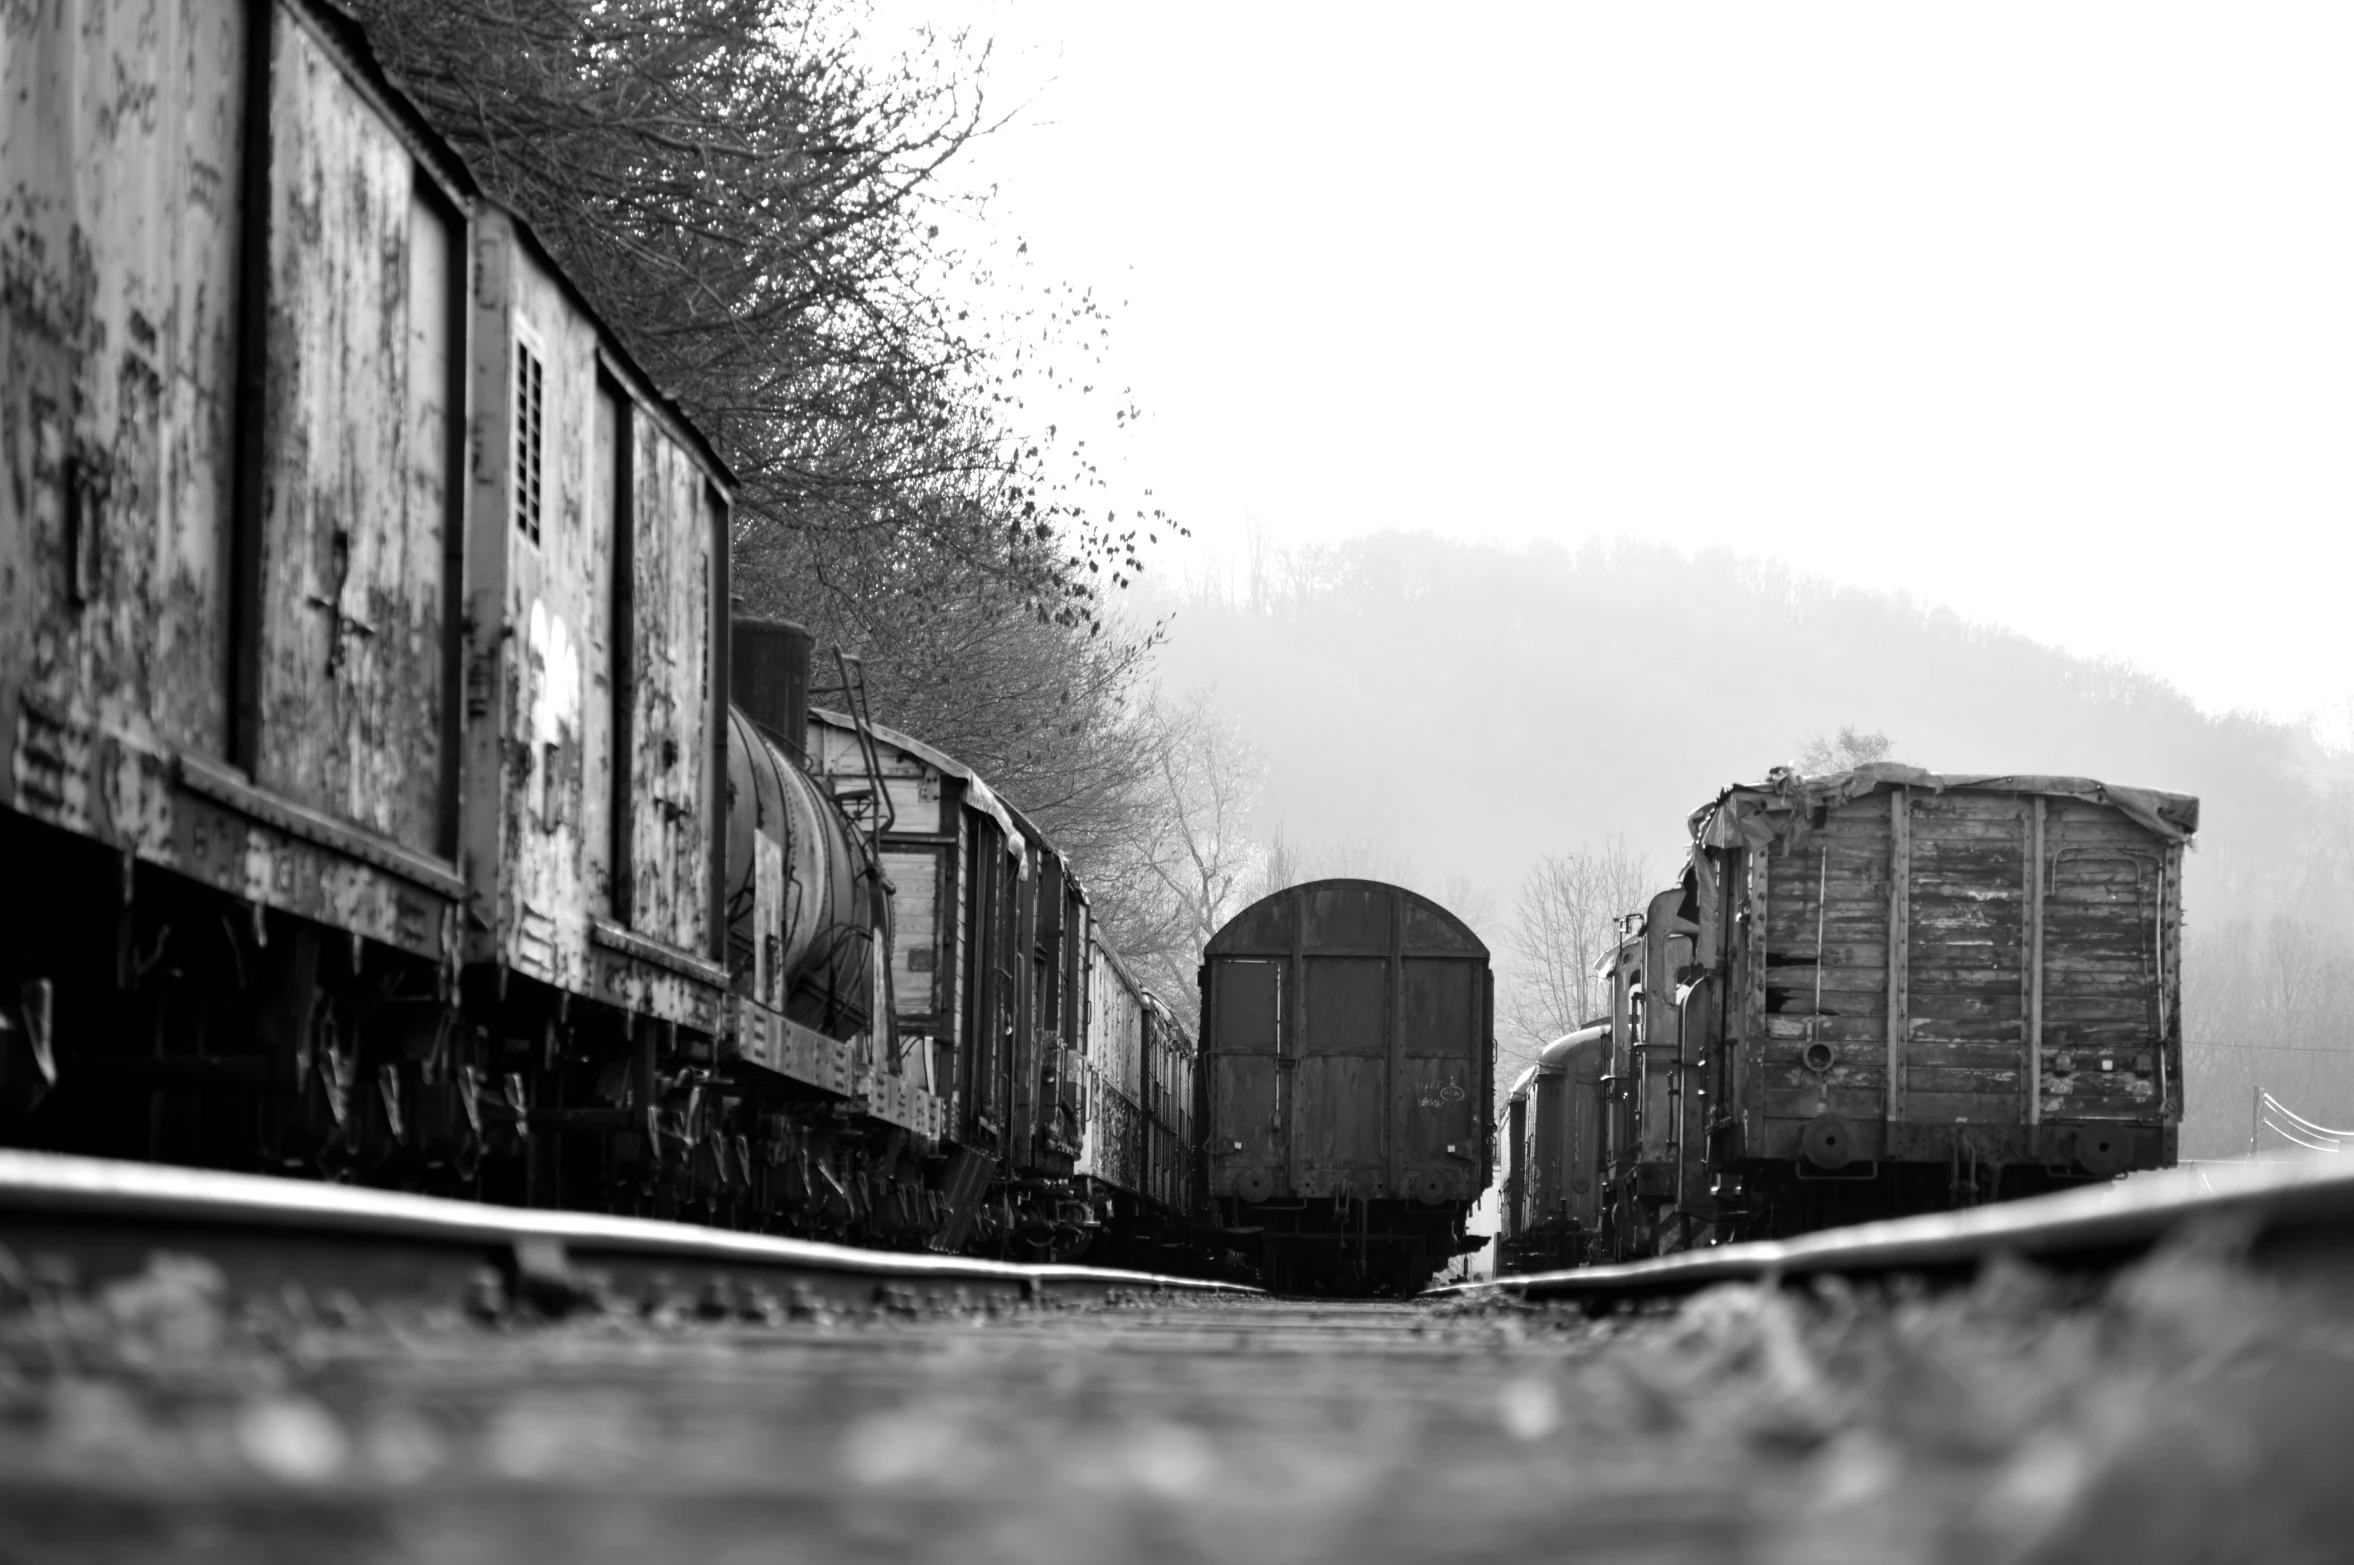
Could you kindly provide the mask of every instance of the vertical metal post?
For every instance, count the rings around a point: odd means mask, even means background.
[[[1394,1195],[1406,1195],[1405,1146],[1407,1111],[1405,1096],[1402,1013],[1404,1003],[1402,973],[1404,895],[1394,891],[1388,894],[1388,948],[1385,969],[1386,1006],[1384,1022],[1387,1066],[1384,1101],[1389,1105],[1385,1128],[1387,1180]]]
[[[1890,1132],[1890,1144],[1884,1147],[1883,1156],[1894,1158],[1894,1129],[1904,1116],[1904,1071],[1909,1009],[1909,967],[1907,947],[1909,928],[1909,791],[1900,786],[1891,791],[1891,835],[1887,954],[1887,1078],[1884,1113]]]
[[[2042,1026],[2044,967],[2044,878],[2046,815],[2045,799],[2038,797],[2031,802],[2026,935],[2028,980],[2026,1028],[2026,1064],[2027,1124],[2039,1126],[2042,1070]]]

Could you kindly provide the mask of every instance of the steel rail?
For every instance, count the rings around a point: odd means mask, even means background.
[[[624,1297],[681,1297],[727,1308],[764,1295],[840,1306],[891,1302],[1091,1300],[1138,1291],[1255,1295],[1258,1290],[1234,1284],[1115,1269],[997,1262],[930,1253],[882,1251],[641,1218],[504,1206],[269,1177],[0,1148],[0,1243],[20,1257],[63,1256],[86,1282],[136,1272],[157,1250],[197,1254],[220,1264],[233,1286],[247,1292],[285,1287],[342,1288],[361,1298],[453,1302],[479,1296],[487,1267],[503,1280],[507,1297],[556,1298],[603,1289]]]
[[[1824,1275],[1965,1273],[2002,1254],[2060,1267],[2113,1265],[2136,1258],[2189,1228],[2220,1228],[2246,1244],[2252,1261],[2281,1269],[2354,1264],[2354,1162],[2323,1156],[2294,1162],[2176,1169],[2091,1188],[1943,1213],[1865,1223],[1780,1241],[1756,1241],[1688,1251],[1650,1260],[1492,1278],[1435,1290],[1425,1297],[1504,1295],[1532,1299],[1602,1299],[1688,1292],[1714,1284]]]

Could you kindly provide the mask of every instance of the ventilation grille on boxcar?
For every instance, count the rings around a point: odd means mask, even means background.
[[[544,381],[542,362],[528,344],[518,340],[515,387],[515,469],[513,487],[513,504],[517,529],[537,544],[541,535],[542,497],[542,433]]]

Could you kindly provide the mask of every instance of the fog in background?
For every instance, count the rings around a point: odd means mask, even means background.
[[[1447,13],[1362,6],[1123,8],[1006,0],[964,20],[993,37],[993,90],[1010,123],[977,146],[961,178],[996,191],[984,234],[1094,288],[1112,314],[1102,374],[1144,417],[1089,447],[1116,484],[1168,508],[1193,537],[1156,539],[1138,616],[1173,613],[1157,676],[1169,699],[1204,702],[1249,764],[1256,884],[1312,872],[1393,873],[1459,905],[1502,952],[1531,866],[1618,840],[1664,877],[1692,807],[1847,724],[1888,735],[1893,758],[1934,769],[2073,772],[2202,795],[2206,823],[2188,870],[2191,1157],[2245,1151],[2257,1082],[2323,1123],[2354,1125],[2354,924],[2347,866],[2354,714],[2343,587],[2354,564],[2354,94],[2354,11],[2322,5],[1484,7]],[[1066,426],[1090,429],[1091,402],[1071,394]]]

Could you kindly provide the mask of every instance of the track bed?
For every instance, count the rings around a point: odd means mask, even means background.
[[[2215,1251],[2168,1249],[2112,1276],[2062,1276],[2003,1261],[1954,1291],[1831,1280],[1781,1292],[1740,1283],[1605,1314],[1500,1300],[1328,1305],[1199,1294],[1077,1302],[903,1294],[851,1306],[806,1296],[755,1319],[707,1317],[692,1293],[589,1305],[563,1319],[471,1318],[457,1308],[298,1286],[243,1294],[201,1259],[161,1260],[101,1288],[73,1284],[61,1259],[19,1255],[0,1331],[0,1558],[431,1561],[864,1560],[1909,1560],[2323,1558],[2311,1545],[2345,1536],[2337,1468],[2354,1420],[2354,1354],[2332,1284],[2283,1285]]]

